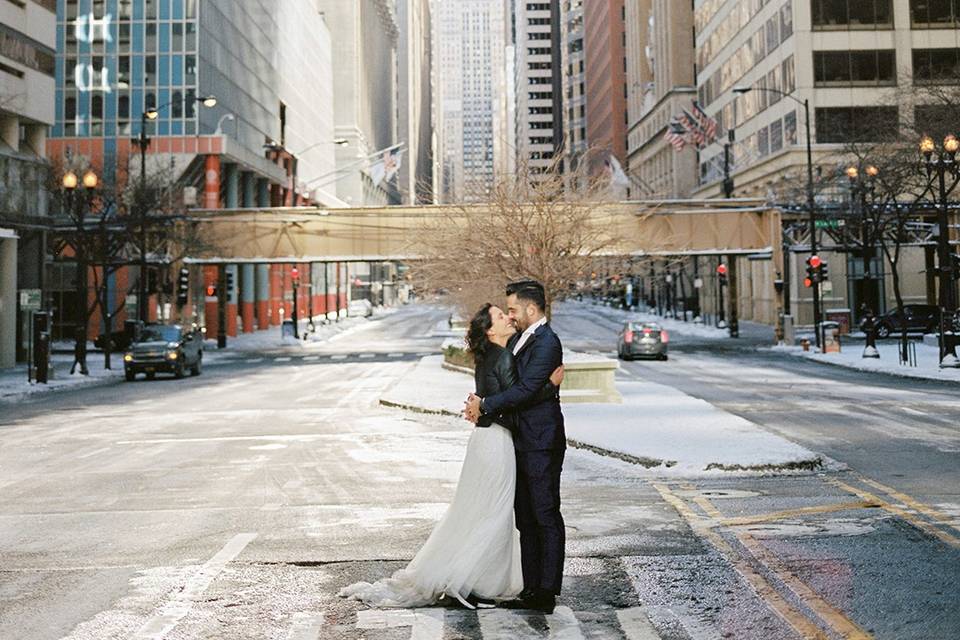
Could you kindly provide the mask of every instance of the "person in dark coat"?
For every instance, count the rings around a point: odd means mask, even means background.
[[[465,413],[467,419],[476,422],[484,417],[515,409],[518,421],[514,436],[517,471],[515,509],[517,527],[520,533],[521,555],[524,588],[517,600],[505,603],[505,607],[529,609],[552,613],[561,590],[565,548],[565,526],[560,510],[560,480],[566,445],[563,417],[558,393],[548,398],[538,397],[553,371],[562,365],[562,346],[560,340],[549,325],[545,313],[546,305],[544,287],[530,280],[509,284],[506,291],[508,314],[519,332],[506,345],[515,357],[518,374],[518,381],[508,389],[485,397],[474,393],[467,399]]]

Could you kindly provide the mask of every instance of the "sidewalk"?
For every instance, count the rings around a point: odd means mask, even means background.
[[[801,347],[773,347],[772,350],[782,351],[819,362],[864,371],[883,373],[903,377],[953,382],[960,382],[960,369],[939,369],[939,350],[937,346],[915,342],[917,359],[917,367],[899,364],[899,340],[877,341],[877,348],[880,355],[879,359],[862,357],[864,342],[849,342],[842,344],[842,351],[838,353],[829,353],[823,354],[813,351],[804,352]]]
[[[731,471],[757,471],[762,472],[823,469],[825,462],[819,455],[762,429],[754,424],[668,386],[642,380],[621,380],[616,385],[623,398],[623,404],[565,404],[563,408],[568,441],[572,446],[589,449],[600,454],[623,459],[646,467],[656,474],[685,477],[720,474]],[[442,355],[422,358],[413,370],[381,396],[381,404],[420,412],[459,416],[464,401],[473,388],[471,376],[442,369]]]
[[[27,364],[20,364],[11,369],[0,370],[0,404],[20,401],[37,394],[78,387],[106,384],[122,379],[124,375],[123,352],[114,352],[111,357],[112,370],[103,369],[103,353],[94,349],[92,342],[88,343],[87,361],[89,376],[68,374],[73,360],[73,353],[66,353],[72,348],[72,344],[57,342],[51,357],[52,374],[47,385],[27,381]],[[316,325],[316,332],[307,335],[306,339],[283,338],[279,327],[228,338],[226,349],[221,350],[216,348],[216,339],[207,338],[204,342],[204,364],[228,362],[243,353],[277,349],[296,351],[307,350],[314,346],[343,338],[374,320],[378,320],[395,312],[397,308],[377,308],[371,317],[346,317],[326,325]],[[301,332],[306,329],[307,324],[301,320]]]

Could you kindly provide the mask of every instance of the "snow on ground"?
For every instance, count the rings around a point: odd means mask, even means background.
[[[899,340],[876,341],[880,358],[863,358],[864,342],[842,344],[840,353],[831,353],[821,354],[812,350],[805,353],[800,347],[779,347],[774,348],[813,360],[864,371],[881,372],[904,377],[919,378],[960,382],[960,369],[939,369],[939,349],[935,345],[914,342],[917,358],[917,367],[901,365],[898,358]]]
[[[682,320],[662,317],[652,313],[641,311],[630,311],[587,302],[565,301],[558,305],[572,307],[577,306],[585,310],[618,322],[623,322],[627,321],[656,323],[670,334],[674,334],[702,338],[725,339],[729,337],[728,330],[705,325],[692,320],[686,323]]]
[[[747,468],[761,470],[809,464],[818,459],[817,454],[766,431],[754,424],[668,386],[641,380],[618,381],[617,387],[623,398],[623,404],[563,404],[567,438],[606,452],[620,454],[653,468],[659,474],[690,476]],[[441,355],[424,358],[380,398],[382,404],[427,412],[459,415],[466,397],[474,389],[471,376],[443,369]]]
[[[89,375],[85,376],[78,372],[73,375],[69,373],[73,358],[73,354],[55,353],[51,356],[51,367],[52,371],[47,384],[28,382],[27,368],[26,363],[13,368],[0,371],[0,402],[16,402],[34,394],[81,386],[101,384],[122,377],[124,373],[122,354],[113,354],[111,358],[111,370],[104,369],[104,358],[102,353],[92,351],[92,342],[87,357]]]

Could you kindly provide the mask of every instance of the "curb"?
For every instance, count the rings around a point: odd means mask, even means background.
[[[812,459],[787,462],[750,465],[710,463],[702,471],[753,472],[780,472],[803,471],[812,472],[826,469],[821,455]],[[628,454],[585,443],[572,438],[567,438],[567,444],[572,448],[588,451],[600,456],[615,459],[649,469],[660,467],[671,468],[678,464],[678,460],[665,460]],[[387,400],[380,398],[379,404],[386,407],[399,409],[427,415],[437,415],[460,418],[461,414],[442,409],[432,410]]]
[[[891,370],[869,369],[855,367],[836,362],[805,356],[801,353],[789,354],[795,357],[799,357],[809,362],[820,364],[843,369],[849,371],[871,374],[885,375],[897,378],[904,379],[925,381],[950,385],[955,385],[960,384],[960,380],[953,380],[941,378],[918,375],[911,375],[908,373]]]

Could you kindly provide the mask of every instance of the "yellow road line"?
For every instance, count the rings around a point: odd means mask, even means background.
[[[748,533],[734,530],[734,535],[754,557],[771,571],[799,598],[809,607],[834,631],[842,638],[852,640],[866,640],[873,637],[827,601],[802,581],[763,545]],[[700,506],[708,515],[715,519],[722,520],[724,515],[703,495],[694,498],[694,502]]]
[[[777,590],[717,532],[712,529],[713,522],[693,512],[681,498],[677,497],[665,484],[653,483],[654,487],[665,501],[672,505],[688,523],[697,534],[705,539],[730,561],[733,567],[753,588],[761,599],[765,602],[791,627],[804,638],[816,640],[827,640],[828,636],[823,631],[787,602]]]
[[[883,500],[868,491],[859,489],[835,479],[823,479],[828,483],[838,487],[864,500],[876,502],[883,509],[907,521],[916,527],[933,535],[949,545],[960,548],[960,539],[919,518],[912,513]]]
[[[857,479],[879,490],[896,499],[916,511],[924,514],[956,530],[960,531],[960,525],[957,524],[957,519],[949,516],[931,506],[919,501],[904,493],[858,474],[854,474]]]
[[[879,504],[865,501],[858,501],[812,507],[807,507],[749,516],[726,518],[721,517],[719,523],[724,526],[739,526],[771,522],[806,515],[879,507]]]

